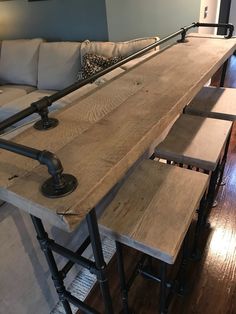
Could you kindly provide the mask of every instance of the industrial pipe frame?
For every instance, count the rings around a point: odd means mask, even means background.
[[[91,273],[95,274],[100,285],[104,306],[104,314],[114,314],[108,283],[106,268],[106,264],[104,260],[95,207],[86,216],[86,221],[88,229],[88,236],[80,246],[76,252],[74,252],[58,244],[53,240],[49,238],[45,230],[41,219],[32,215],[31,218],[34,225],[40,246],[45,255],[59,299],[63,306],[66,314],[72,314],[70,303],[74,305],[85,313],[92,314],[99,314],[99,312],[70,294],[64,285],[64,279],[75,263],[88,269]],[[227,32],[226,38],[231,38],[235,27],[231,24],[218,24],[192,23],[191,25],[182,28],[178,31],[154,43],[125,58],[113,65],[101,71],[86,79],[79,81],[64,89],[50,96],[47,96],[33,103],[27,108],[8,118],[0,123],[0,132],[34,113],[38,113],[42,118],[33,126],[39,130],[45,130],[56,127],[59,123],[57,119],[48,117],[48,109],[54,102],[93,81],[118,67],[152,49],[180,35],[179,43],[185,42],[185,38],[188,30],[198,27],[211,27],[224,28]],[[68,195],[74,191],[78,184],[77,179],[72,175],[63,173],[63,167],[57,156],[46,150],[42,151],[10,141],[4,139],[0,139],[0,148],[39,161],[39,163],[46,166],[51,177],[42,184],[41,191],[45,197],[56,198]],[[68,261],[63,268],[59,270],[54,257],[53,252],[67,259]],[[94,258],[94,262],[82,256],[83,252],[91,243]],[[226,71],[227,62],[225,62],[221,83],[223,82]],[[165,307],[164,298],[160,307]],[[142,270],[144,275],[149,276],[149,273]],[[162,285],[167,283],[164,279]]]

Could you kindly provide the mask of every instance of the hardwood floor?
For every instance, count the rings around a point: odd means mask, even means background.
[[[225,178],[226,184],[220,190],[218,194],[218,206],[212,210],[210,217],[211,228],[205,230],[205,235],[201,245],[205,247],[201,261],[197,262],[191,262],[188,273],[188,286],[187,293],[184,297],[174,296],[168,314],[236,314],[236,124],[233,130],[229,151],[227,165],[225,171]],[[158,303],[158,285],[139,276],[135,281],[130,291],[130,305],[135,314],[152,314],[157,313]],[[119,313],[121,309],[119,287],[115,261],[114,257],[109,266],[109,278],[112,295],[114,302],[115,313]],[[236,87],[236,58],[234,55],[230,60],[225,85],[227,87]],[[87,299],[88,303],[93,306],[102,313],[103,311],[100,293],[97,285]],[[138,257],[138,253],[130,249],[125,248],[125,255],[126,271],[128,275],[136,262]],[[217,85],[217,78],[215,78],[214,85]]]

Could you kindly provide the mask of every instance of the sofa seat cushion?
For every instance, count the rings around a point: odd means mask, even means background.
[[[154,50],[155,51],[151,51],[145,54],[130,61],[121,66],[122,69],[124,70],[128,70],[132,68],[140,63],[144,61],[148,58],[156,54],[158,52]]]
[[[2,83],[21,84],[35,86],[37,85],[38,63],[38,56],[40,43],[42,42],[42,39],[37,39],[23,40],[3,40],[1,46],[0,69],[0,80]]]
[[[41,44],[39,52],[38,80],[38,89],[53,90],[60,90],[66,88],[77,80],[78,73],[80,70],[80,51],[81,43],[77,42],[54,42],[46,43],[46,42]]]
[[[35,89],[34,87],[25,85],[4,85],[0,86],[0,107],[1,107],[5,104],[25,95],[29,93]]]

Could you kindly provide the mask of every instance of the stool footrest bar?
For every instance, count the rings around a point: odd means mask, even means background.
[[[89,314],[99,314],[99,312],[95,310],[77,298],[73,296],[67,291],[65,293],[65,298],[72,304],[77,307],[81,310],[84,312],[82,313]]]
[[[93,262],[88,259],[81,256],[80,256],[72,251],[58,244],[51,240],[50,240],[48,245],[52,251],[68,259],[74,263],[78,264],[89,270],[93,273],[96,274],[97,270],[94,262]]]
[[[78,249],[75,253],[76,255],[80,255],[86,250],[90,243],[90,237],[87,237],[85,240]],[[68,273],[74,265],[75,263],[71,261],[68,261],[65,265],[61,270],[60,272],[62,275],[64,279]]]

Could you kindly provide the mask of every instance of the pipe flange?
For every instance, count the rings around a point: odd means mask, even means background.
[[[59,124],[59,121],[57,119],[53,118],[48,118],[47,121],[40,120],[38,121],[34,124],[34,128],[40,131],[43,131],[54,128]]]
[[[42,194],[46,197],[51,198],[58,198],[66,196],[70,194],[76,189],[78,185],[78,181],[77,180],[73,175],[67,174],[62,174],[62,179],[64,182],[64,183],[63,187],[59,188],[55,185],[55,181],[54,181],[53,177],[52,177],[48,179],[42,184],[41,189]]]

